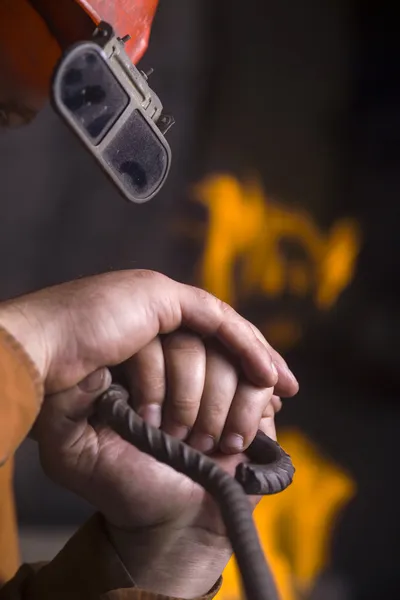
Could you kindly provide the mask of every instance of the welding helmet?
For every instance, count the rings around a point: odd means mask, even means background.
[[[160,190],[167,176],[171,160],[171,152],[164,135],[173,123],[172,117],[164,113],[160,99],[148,85],[147,76],[135,66],[146,50],[158,0],[38,0],[0,0],[0,110],[16,111],[28,117],[40,109],[45,99],[49,96],[56,111],[71,130],[75,133],[104,171],[116,185],[126,199],[139,203],[147,201]]]

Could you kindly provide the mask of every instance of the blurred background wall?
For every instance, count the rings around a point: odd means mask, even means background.
[[[399,597],[399,488],[397,484],[398,434],[400,424],[398,334],[400,326],[398,265],[400,256],[397,228],[399,221],[400,112],[399,41],[394,10],[386,3],[344,2],[240,0],[161,0],[149,51],[140,67],[156,69],[150,81],[177,122],[168,136],[173,150],[173,169],[163,192],[146,206],[130,206],[124,202],[48,107],[30,128],[0,137],[0,191],[3,207],[0,225],[0,291],[2,299],[73,278],[119,268],[151,268],[206,288],[231,303],[255,323],[284,354],[301,381],[300,396],[287,402],[279,418],[280,442],[292,455],[297,468],[296,483],[281,496],[263,500],[256,514],[259,531],[278,578],[283,600],[365,600]],[[35,444],[28,440],[18,452],[15,482],[23,553],[25,559],[50,558],[93,509],[47,480],[41,471]],[[235,567],[229,564],[220,596],[225,599],[238,598]]]

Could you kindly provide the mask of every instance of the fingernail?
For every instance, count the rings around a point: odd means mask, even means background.
[[[140,407],[138,411],[139,416],[149,425],[158,429],[161,425],[162,415],[161,406],[157,404],[151,404]]]
[[[287,365],[286,367],[286,370],[287,374],[292,381],[297,385],[298,385],[298,381],[294,374]]]
[[[243,437],[237,434],[229,434],[223,438],[221,446],[223,450],[227,452],[239,452],[243,449],[243,445],[244,441]]]
[[[214,438],[210,435],[195,433],[190,438],[190,445],[201,452],[206,453],[211,453],[215,446],[215,442]]]
[[[93,393],[99,390],[103,387],[104,383],[105,371],[104,369],[99,369],[88,376],[77,385],[83,392],[88,393]]]

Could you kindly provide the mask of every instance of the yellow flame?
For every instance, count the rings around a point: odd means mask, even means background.
[[[275,298],[287,290],[301,298],[311,294],[317,307],[322,310],[330,309],[353,278],[361,241],[358,224],[351,220],[338,220],[327,233],[321,229],[308,213],[270,201],[266,196],[261,186],[254,180],[243,184],[230,175],[217,175],[208,178],[196,188],[196,198],[208,208],[209,220],[204,253],[201,264],[201,284],[212,293],[231,304],[235,304],[238,287],[247,298],[256,291]],[[284,255],[281,244],[283,240],[296,243],[304,255],[304,259],[291,259]],[[235,283],[234,272],[239,260],[241,265],[239,281]]]
[[[208,208],[209,219],[205,239],[205,248],[200,265],[200,283],[212,293],[234,306],[240,289],[241,301],[257,293],[274,299],[287,292],[300,298],[311,296],[318,310],[329,310],[353,279],[361,243],[359,224],[349,219],[338,220],[327,230],[323,230],[308,213],[270,200],[257,180],[242,183],[230,175],[219,174],[208,178],[196,188],[196,199]],[[282,600],[298,600],[300,594],[309,592],[316,578],[328,563],[331,534],[339,511],[355,494],[355,485],[351,478],[331,462],[320,455],[317,449],[298,432],[289,432],[279,437],[282,444],[292,456],[297,469],[294,484],[282,494],[264,499],[255,512],[255,519],[265,553],[275,574]],[[298,340],[302,330],[295,321],[274,320],[264,324],[269,339],[278,336],[285,339],[287,345]],[[223,586],[217,600],[237,600],[241,597],[236,562],[232,559],[225,570]],[[298,258],[288,257],[282,246],[282,241],[294,243],[301,253]]]
[[[356,488],[354,481],[336,465],[322,456],[318,449],[313,445],[299,432],[293,431],[282,434],[279,441],[292,457],[296,470],[294,482],[286,491],[279,495],[264,498],[255,511],[254,517],[264,552],[273,571],[282,600],[297,600],[310,592],[317,577],[328,564],[332,531],[339,513],[355,494]],[[224,574],[223,585],[216,600],[238,600],[242,598],[236,564],[233,558],[228,564]]]

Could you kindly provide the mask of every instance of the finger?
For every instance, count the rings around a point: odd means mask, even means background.
[[[87,426],[87,419],[93,415],[96,399],[111,385],[111,375],[107,368],[102,368],[89,375],[78,385],[70,389],[51,396],[46,397],[40,414],[33,429],[33,436],[40,441],[53,440],[58,448],[71,446],[77,443],[84,433]]]
[[[179,290],[182,323],[196,332],[218,338],[231,352],[237,356],[246,375],[254,384],[263,386],[272,387],[277,383],[278,374],[267,346],[257,338],[249,322],[243,318],[230,306],[204,291],[193,287],[180,285]]]
[[[158,428],[161,426],[162,413],[162,407],[166,394],[166,377],[163,347],[159,335],[146,346],[125,363],[125,373],[134,409],[149,425]]]
[[[285,360],[281,357],[277,351],[272,348],[270,350],[272,358],[278,372],[278,381],[275,387],[275,392],[283,398],[289,398],[295,396],[299,390],[299,384],[295,376],[288,366]]]
[[[273,393],[273,388],[262,388],[254,386],[245,381],[241,381],[238,386],[227,419],[221,440],[220,447],[223,452],[228,454],[241,452],[246,449],[253,440],[259,428],[260,421],[265,410],[271,400]]]
[[[264,411],[260,422],[259,429],[265,433],[270,437],[276,441],[276,434],[275,415],[280,411],[282,407],[282,403],[281,399],[277,395],[273,395],[270,401]]]
[[[274,394],[271,399],[271,400],[270,404],[274,412],[274,414],[277,414],[282,408],[282,401],[280,397]],[[263,416],[269,416],[264,414],[263,414]],[[268,404],[267,411],[269,406]]]
[[[251,324],[251,326],[257,338],[267,347],[273,362],[275,364],[278,374],[278,380],[275,386],[275,392],[283,397],[291,397],[297,394],[299,390],[299,385],[295,376],[289,368],[285,360],[266,340],[259,329],[255,325]]]
[[[280,398],[277,395],[273,394],[270,401],[267,405],[262,415],[262,418],[273,417],[281,410],[282,406],[282,402]]]
[[[204,453],[210,453],[217,447],[236,391],[238,380],[238,374],[237,370],[229,358],[225,349],[208,344],[206,348],[206,358],[207,362],[204,388],[199,411],[194,427],[189,439],[189,444],[196,449]]]
[[[163,341],[167,380],[167,397],[163,407],[162,430],[180,439],[185,439],[196,420],[199,409],[204,386],[206,367],[206,356],[204,344],[199,337],[189,333],[180,332],[166,336]]]
[[[266,417],[263,417],[260,422],[259,427],[260,430],[262,431],[272,439],[276,441],[277,439],[276,429],[274,417],[270,416]]]
[[[93,337],[93,331],[82,326],[74,332],[77,338],[75,343],[79,349],[79,357],[69,369],[61,371],[53,365],[47,376],[47,389],[57,389],[63,380],[74,380],[88,369],[94,370],[100,364],[115,365],[124,362],[144,347],[160,333],[164,334],[173,332],[184,326],[199,334],[219,339],[231,353],[237,356],[246,375],[254,385],[274,387],[279,379],[277,369],[273,363],[267,342],[259,340],[250,323],[228,305],[203,290],[176,282],[158,273],[138,270],[124,273],[112,273],[62,287],[63,295],[67,292],[75,297],[74,289],[79,293],[80,305],[85,299],[82,310],[78,311],[79,323],[91,322],[93,317],[86,304],[95,305],[98,314],[102,314],[106,307],[106,318],[112,315],[112,329],[106,344],[96,344],[95,350],[87,340]],[[97,296],[93,292],[97,287],[103,292]],[[57,351],[52,348],[52,353],[57,356]]]

